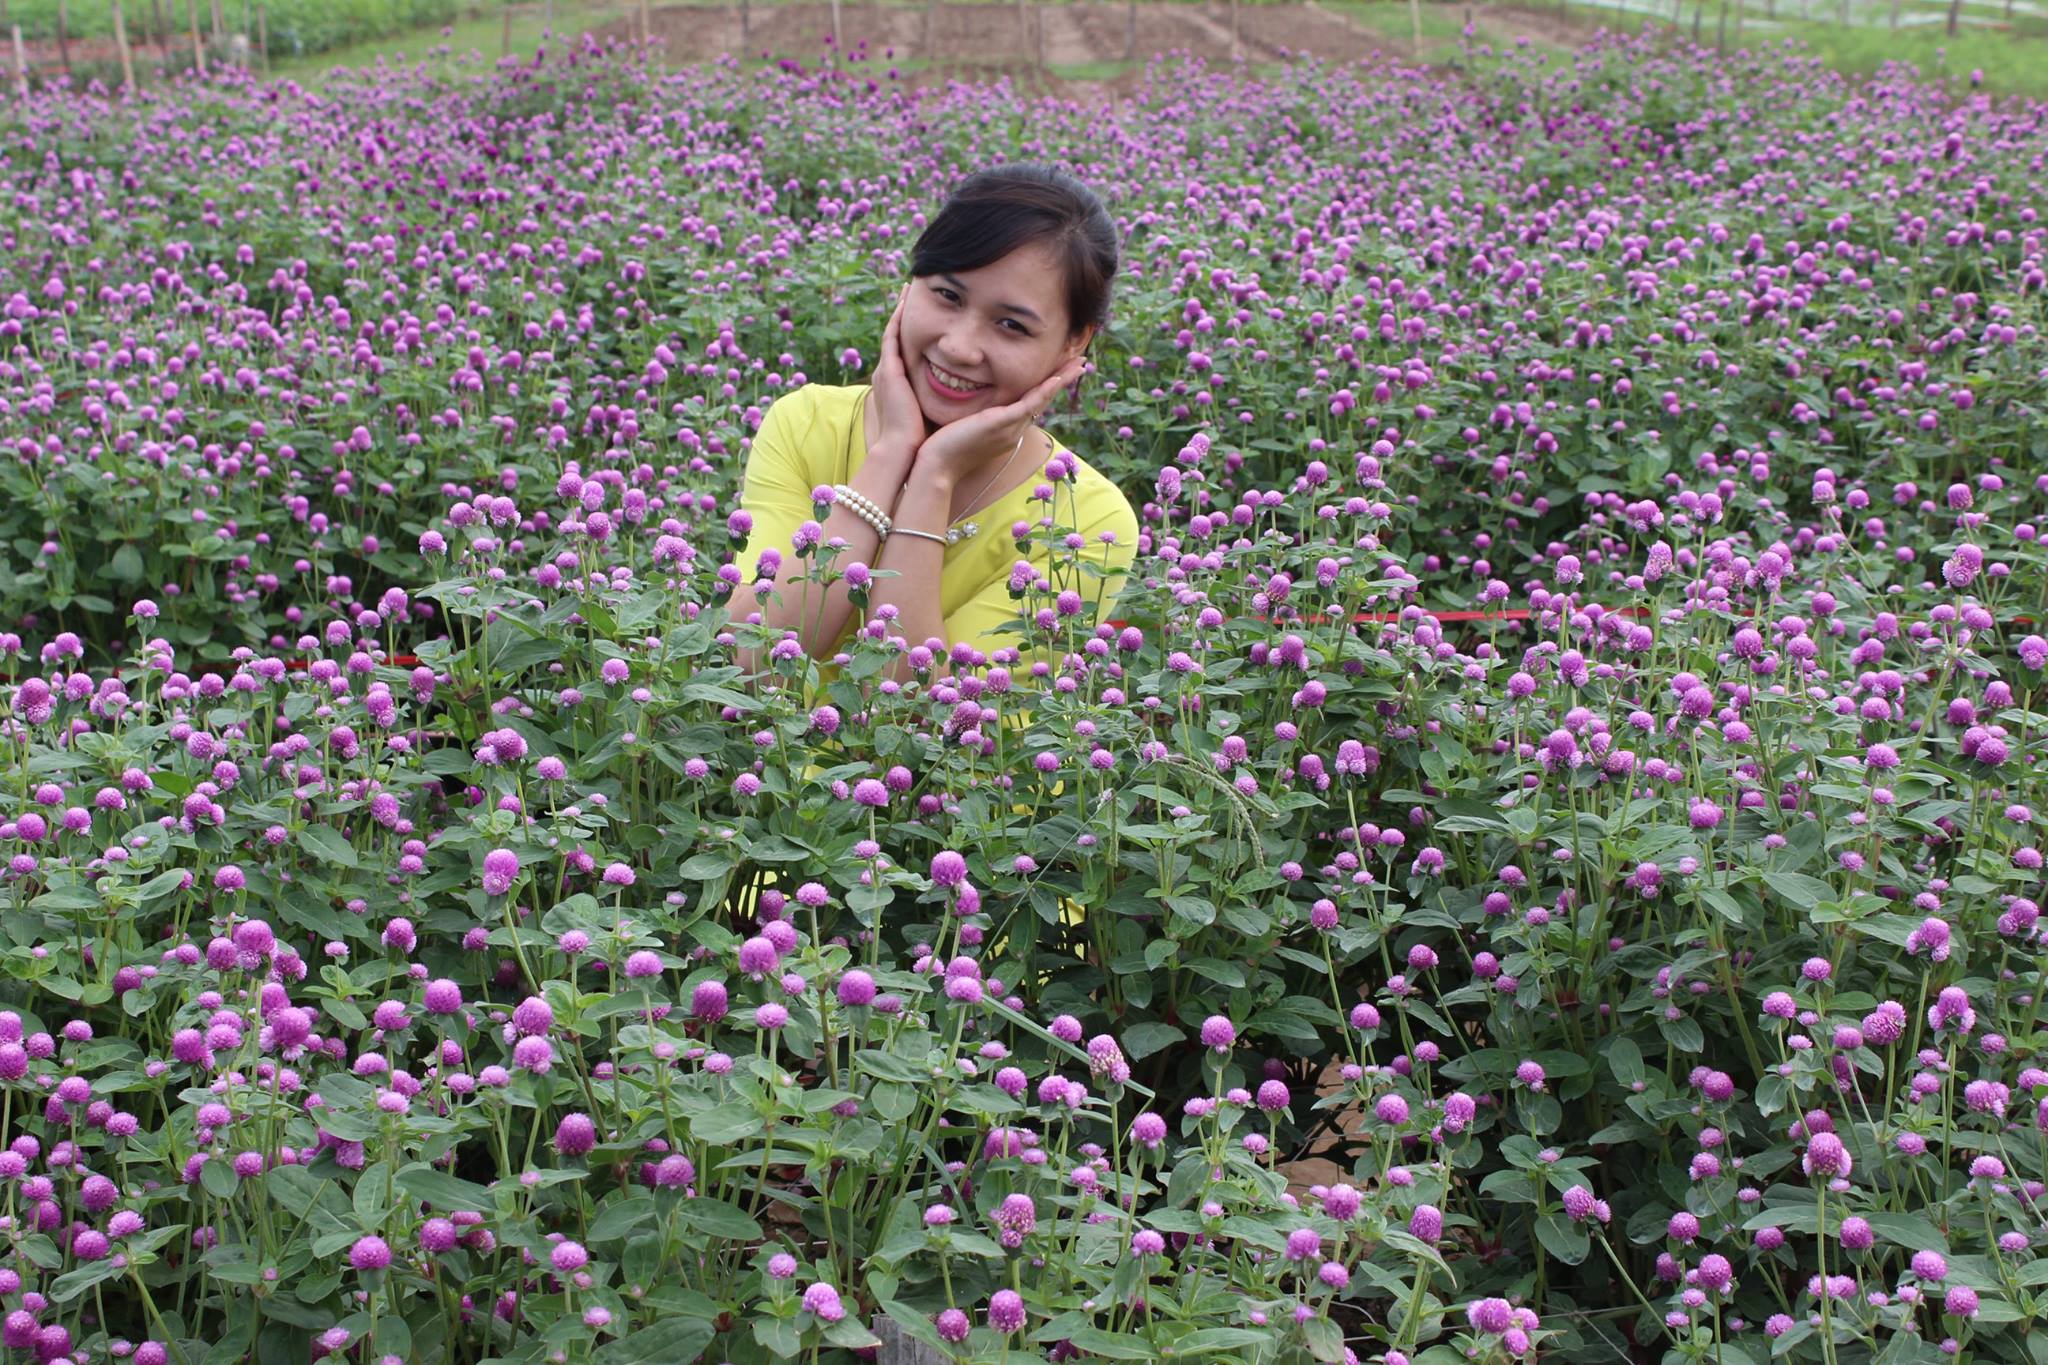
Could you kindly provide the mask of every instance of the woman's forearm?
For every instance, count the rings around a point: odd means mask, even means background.
[[[844,577],[824,588],[802,580],[813,564],[786,552],[776,583],[779,599],[763,607],[763,622],[778,632],[794,628],[807,656],[825,659],[844,632],[853,609]],[[890,515],[912,465],[913,455],[877,450],[866,460],[849,485]],[[822,526],[821,546],[838,537],[847,543],[834,563],[841,573],[848,564],[859,562],[875,567],[881,540],[874,528],[845,505],[834,505]],[[761,664],[751,651],[741,651],[741,664],[751,672]]]
[[[912,647],[935,639],[946,645],[941,587],[946,546],[941,540],[899,533],[903,527],[941,537],[945,536],[954,493],[952,483],[932,473],[913,471],[901,490],[892,519],[896,528],[885,542],[877,567],[891,570],[897,576],[877,579],[871,594],[870,613],[884,604],[894,605],[897,612],[893,628]],[[899,656],[888,673],[898,682],[909,682],[915,675],[906,657]]]

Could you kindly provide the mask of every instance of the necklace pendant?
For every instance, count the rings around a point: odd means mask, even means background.
[[[971,538],[977,534],[979,529],[978,524],[972,521],[967,521],[956,527],[950,528],[947,533],[948,544],[954,544]]]

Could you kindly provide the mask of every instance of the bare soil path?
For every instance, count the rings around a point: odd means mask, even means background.
[[[1405,44],[1310,3],[1243,6],[1234,50],[1229,4],[1222,0],[1193,5],[1146,0],[1134,8],[1109,0],[1030,6],[1028,22],[1013,4],[886,5],[849,0],[840,10],[840,37],[848,56],[864,54],[885,70],[888,63],[912,63],[903,82],[915,86],[1006,70],[1022,88],[1086,99],[1120,94],[1133,84],[1136,68],[1112,76],[1073,68],[1108,67],[1179,51],[1221,68],[1235,61],[1262,65],[1308,55],[1330,64],[1357,61],[1381,52],[1406,57]],[[665,6],[651,11],[651,30],[670,63],[700,62],[727,55],[794,59],[810,65],[829,53],[830,6],[816,3],[769,3],[752,7],[742,32],[741,8],[735,0],[723,6]],[[637,37],[637,21],[627,20],[594,33],[599,41]],[[1046,69],[1036,67],[1041,42]]]

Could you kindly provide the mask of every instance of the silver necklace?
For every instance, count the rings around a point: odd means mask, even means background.
[[[949,545],[970,539],[977,535],[980,528],[977,522],[963,519],[947,529],[946,538]],[[1017,445],[1001,467],[984,482],[970,501],[970,505],[981,497],[1011,466],[1021,449],[1024,437],[1028,432],[1020,435]]]

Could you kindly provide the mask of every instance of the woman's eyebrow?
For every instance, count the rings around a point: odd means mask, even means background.
[[[1020,305],[1004,303],[994,305],[998,311],[1015,313],[1042,325],[1044,320],[1032,309]],[[950,273],[941,272],[939,278],[943,279],[952,287],[964,295],[971,291],[955,276]]]

